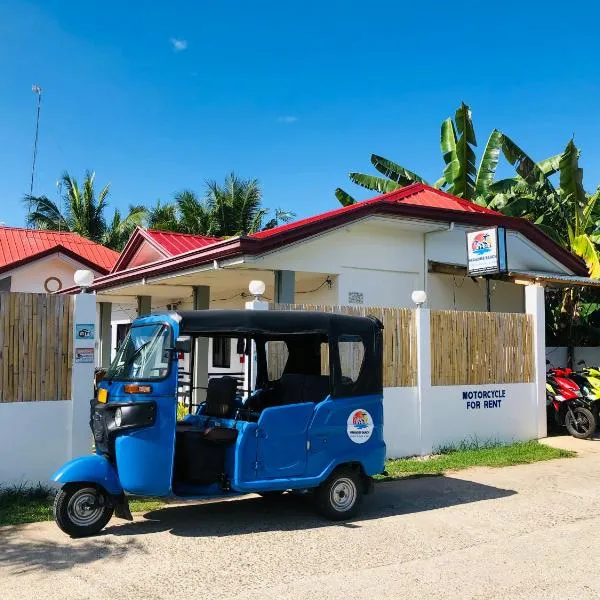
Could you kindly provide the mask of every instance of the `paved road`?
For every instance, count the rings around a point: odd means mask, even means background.
[[[600,578],[597,573],[600,541],[600,442],[587,442],[589,451],[579,458],[500,469],[475,469],[447,477],[434,477],[378,484],[376,494],[367,498],[361,519],[345,524],[328,524],[313,515],[301,498],[285,497],[274,503],[253,496],[233,501],[173,507],[138,516],[132,525],[114,519],[103,535],[90,539],[73,541],[61,534],[52,523],[0,528],[0,596],[3,600],[164,599],[219,598],[302,599],[352,598],[374,600],[392,598],[503,598],[583,599],[600,597]]]

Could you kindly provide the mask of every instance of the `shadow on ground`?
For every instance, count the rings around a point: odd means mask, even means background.
[[[376,484],[374,494],[365,497],[362,509],[358,517],[352,521],[337,523],[325,520],[315,512],[311,496],[287,494],[277,498],[244,497],[223,501],[214,501],[161,508],[144,514],[142,520],[131,523],[113,521],[105,531],[104,535],[136,535],[169,530],[173,535],[190,537],[244,535],[259,532],[280,531],[342,526],[356,528],[361,526],[361,522],[368,520],[413,513],[467,503],[500,498],[516,494],[514,490],[507,490],[459,479],[434,476],[415,479],[380,482]]]
[[[330,527],[360,528],[368,520],[415,513],[469,503],[502,498],[516,494],[513,490],[502,489],[456,478],[434,476],[414,479],[381,482],[376,484],[375,493],[366,497],[359,517],[354,521],[333,523],[325,520],[315,513],[309,496],[289,494],[273,499],[246,496],[226,501],[215,501],[167,507],[147,513],[132,523],[115,519],[96,537],[77,540],[72,540],[56,531],[57,541],[42,538],[46,528],[32,532],[18,526],[0,528],[0,567],[7,567],[11,574],[24,573],[34,569],[55,571],[108,558],[112,560],[122,558],[131,552],[147,552],[135,536],[168,531],[174,536],[192,537],[246,535],[258,532],[283,531]],[[119,538],[132,535],[130,539]]]

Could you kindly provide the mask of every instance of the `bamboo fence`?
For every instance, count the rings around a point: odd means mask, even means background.
[[[40,294],[5,292],[0,294],[0,403],[31,401],[62,400],[70,399],[73,345],[72,322],[73,317],[72,300],[71,296],[59,296]]]
[[[533,321],[530,315],[510,313],[500,313],[445,311],[431,311],[430,335],[431,339],[431,375],[432,385],[453,385],[532,382],[534,378],[533,343]]]
[[[301,304],[273,304],[273,310],[296,310],[315,311],[362,316],[370,315],[379,319],[384,325],[384,346],[383,355],[384,359],[383,380],[384,387],[409,387],[416,386],[417,378],[417,356],[415,318],[415,313],[413,309],[383,307],[359,307]],[[348,342],[340,345],[340,359],[343,374],[355,379],[362,363],[362,348],[360,344]],[[270,342],[268,350],[269,361],[269,376],[281,374],[287,358],[286,344]],[[322,374],[328,374],[328,352],[322,347]]]

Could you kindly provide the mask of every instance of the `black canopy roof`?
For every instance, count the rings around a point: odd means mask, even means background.
[[[221,333],[272,336],[308,333],[331,335],[350,334],[372,336],[384,327],[375,317],[363,317],[320,312],[289,311],[233,310],[195,310],[170,313],[171,317],[179,321],[181,334],[208,333],[216,334]]]

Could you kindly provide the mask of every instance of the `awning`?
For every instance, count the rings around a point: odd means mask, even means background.
[[[506,276],[516,283],[544,283],[565,286],[600,287],[600,280],[587,277],[572,275],[564,275],[553,273],[530,271],[510,271]]]
[[[536,283],[562,286],[600,287],[600,280],[581,276],[538,271],[509,271],[508,273],[498,274],[489,277],[496,280],[510,281],[514,283],[523,285]],[[464,265],[460,265],[433,261],[429,261],[429,272],[460,276],[467,276],[467,270]]]

